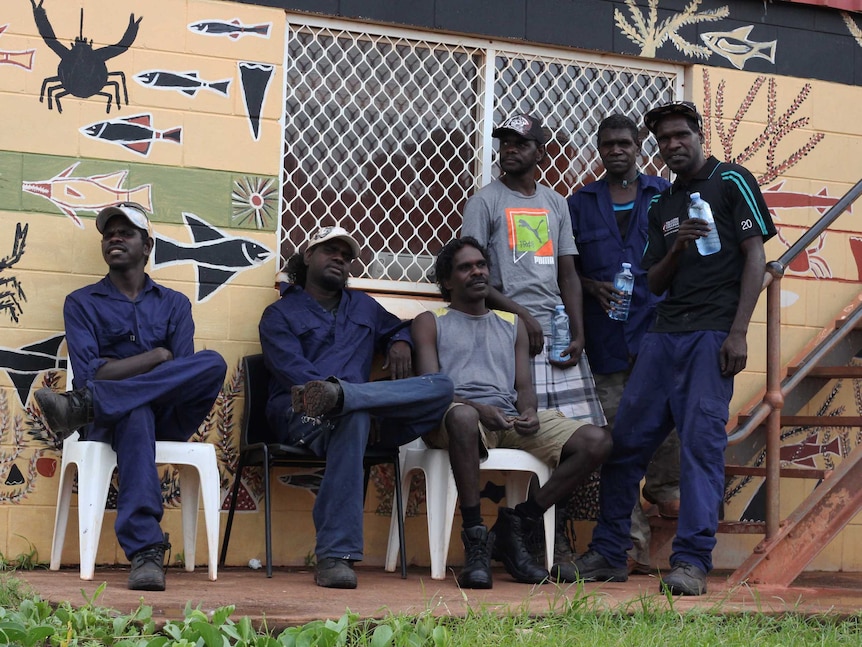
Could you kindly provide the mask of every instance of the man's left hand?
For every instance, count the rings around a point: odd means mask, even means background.
[[[385,371],[388,367],[391,379],[402,379],[412,376],[412,350],[410,344],[404,341],[400,340],[393,343],[390,347],[386,362],[382,367]]]
[[[539,429],[539,420],[535,409],[530,408],[520,413],[522,414],[512,420],[515,431],[521,435],[533,435],[537,433]]]
[[[585,341],[583,337],[579,337],[575,339],[574,338],[567,348],[564,357],[569,357],[561,362],[556,361],[549,358],[549,363],[560,368],[567,368],[577,365],[583,352]]]
[[[745,368],[747,360],[747,342],[744,334],[736,333],[730,333],[725,340],[720,349],[720,366],[721,374],[725,377],[733,377]]]

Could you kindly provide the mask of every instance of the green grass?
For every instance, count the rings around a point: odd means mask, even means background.
[[[160,647],[325,647],[348,646],[393,647],[515,647],[519,646],[540,647],[665,647],[720,646],[766,647],[862,645],[862,617],[808,616],[796,613],[770,615],[759,612],[723,614],[719,603],[714,609],[678,612],[672,598],[656,594],[642,596],[623,607],[609,611],[600,595],[586,594],[580,585],[550,601],[547,612],[538,616],[525,608],[503,614],[493,609],[472,609],[465,618],[446,616],[444,608],[430,607],[419,615],[390,614],[379,620],[362,619],[348,612],[336,621],[318,621],[277,632],[254,626],[248,617],[233,618],[234,607],[222,607],[210,615],[187,605],[182,621],[169,621],[158,631],[149,606],[141,605],[131,616],[100,605],[105,585],[76,606],[66,601],[54,607],[42,600],[11,573],[0,574],[0,644],[32,647],[49,645],[67,647],[104,645]]]

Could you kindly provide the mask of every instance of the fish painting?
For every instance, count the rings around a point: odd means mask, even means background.
[[[762,190],[763,197],[772,216],[776,217],[775,210],[789,208],[813,208],[823,215],[841,199],[837,196],[829,196],[827,187],[823,187],[817,194],[809,194],[784,190],[785,181],[776,184]],[[846,210],[852,214],[852,204]]]
[[[232,79],[226,79],[218,81],[206,81],[200,78],[197,71],[181,72],[174,72],[162,70],[149,70],[137,74],[134,78],[140,85],[154,89],[165,90],[173,90],[194,98],[199,90],[208,90],[228,97],[228,91]]]
[[[6,371],[14,386],[22,405],[26,405],[28,396],[33,384],[42,371],[54,369],[66,369],[68,359],[58,356],[57,352],[65,337],[64,333],[18,348],[8,348],[0,347],[0,370]]]
[[[797,466],[814,468],[819,467],[816,460],[819,456],[828,455],[839,457],[843,456],[841,446],[841,439],[837,436],[827,443],[821,443],[818,439],[816,433],[799,443],[780,446],[780,460]]]
[[[182,127],[177,127],[161,131],[152,127],[152,116],[148,114],[141,114],[130,117],[98,122],[82,127],[79,132],[89,137],[120,145],[142,156],[147,156],[153,142],[161,140],[182,144]]]
[[[20,67],[27,70],[32,70],[35,49],[13,51],[5,50],[0,50],[0,65],[10,65]],[[0,26],[0,35],[5,32],[9,25],[8,24]]]
[[[729,31],[719,32],[708,32],[700,34],[701,39],[707,47],[717,54],[725,58],[737,69],[742,70],[746,62],[752,58],[758,58],[765,59],[774,65],[777,40],[758,42],[749,38],[754,25],[749,25]]]
[[[131,188],[123,188],[129,171],[121,170],[110,173],[90,176],[73,176],[80,162],[76,162],[50,179],[45,180],[23,181],[22,191],[47,199],[74,222],[79,227],[83,229],[84,225],[77,213],[83,211],[95,214],[104,208],[122,201],[132,201],[141,204],[147,211],[152,212],[151,183]]]
[[[186,263],[194,264],[196,270],[198,287],[196,301],[199,303],[207,300],[228,283],[240,272],[261,265],[272,256],[272,251],[252,239],[231,236],[222,232],[194,214],[183,212],[183,219],[190,232],[193,244],[181,243],[155,234],[155,245],[152,257],[152,269]]]
[[[246,35],[253,35],[265,38],[269,38],[269,33],[272,23],[265,23],[257,25],[243,25],[238,18],[235,18],[228,22],[217,20],[207,20],[189,24],[188,29],[203,35],[214,36],[225,36],[235,40]]]

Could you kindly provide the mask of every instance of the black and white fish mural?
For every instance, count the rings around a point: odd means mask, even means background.
[[[225,79],[217,81],[207,81],[200,78],[198,71],[176,72],[161,70],[149,70],[138,73],[134,78],[140,85],[153,89],[175,91],[190,97],[195,97],[199,90],[208,90],[224,96],[229,96],[229,89],[232,79]]]
[[[39,34],[45,43],[60,59],[56,76],[46,77],[42,84],[39,101],[43,102],[47,93],[48,109],[56,102],[58,113],[62,113],[61,98],[70,95],[81,98],[96,96],[105,97],[107,102],[106,112],[110,112],[113,101],[118,110],[121,106],[120,88],[125,102],[128,106],[128,94],[125,81],[125,74],[121,71],[108,71],[106,61],[127,51],[136,39],[142,18],[130,14],[127,27],[120,42],[93,50],[93,40],[83,36],[83,7],[80,13],[80,32],[70,47],[66,47],[57,37],[42,5],[44,0],[31,0],[34,18]],[[104,89],[112,89],[113,93]]]
[[[67,365],[67,358],[58,356],[57,352],[65,337],[64,333],[18,348],[0,347],[0,370],[5,370],[14,386],[22,405],[26,405],[27,400],[33,384],[41,372],[51,369],[65,369]]]
[[[742,70],[749,59],[756,58],[765,59],[774,65],[777,42],[776,40],[760,42],[751,39],[750,34],[754,26],[749,25],[729,31],[717,32],[707,32],[700,34],[700,38],[709,49],[728,60],[737,69]]]
[[[229,22],[215,19],[209,20],[205,20],[189,24],[188,29],[201,35],[214,36],[221,36],[236,40],[247,35],[253,35],[258,37],[269,38],[270,30],[272,23],[264,23],[257,25],[244,25],[237,17]]]
[[[176,127],[164,130],[157,130],[152,125],[152,116],[148,114],[141,114],[130,117],[98,122],[82,127],[79,132],[89,137],[122,146],[142,156],[148,156],[152,144],[157,141],[173,142],[178,144],[182,144],[182,127]]]
[[[183,212],[183,219],[194,241],[190,244],[183,243],[155,234],[155,245],[151,261],[153,269],[180,264],[189,263],[195,266],[198,286],[196,302],[204,302],[235,278],[238,273],[262,264],[272,257],[272,251],[251,238],[234,237],[226,234],[194,214]]]
[[[255,141],[260,139],[260,120],[267,91],[274,72],[274,65],[247,61],[239,61],[238,65],[244,103],[249,121],[252,136]]]

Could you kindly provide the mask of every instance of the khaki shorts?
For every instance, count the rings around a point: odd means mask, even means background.
[[[492,431],[487,429],[479,422],[479,429],[481,438],[480,461],[488,459],[488,449],[501,448],[520,449],[528,452],[552,468],[558,467],[563,446],[579,428],[592,423],[588,421],[577,421],[566,417],[558,410],[540,410],[538,416],[540,425],[537,433],[533,435],[521,435],[513,429],[507,429]],[[439,428],[425,435],[423,439],[429,447],[447,449],[449,444],[448,432],[445,423],[445,415]],[[457,406],[470,406],[463,403],[451,403],[449,410]]]

